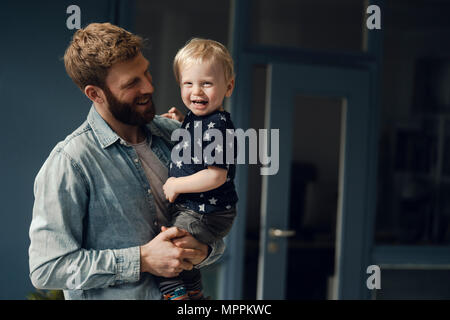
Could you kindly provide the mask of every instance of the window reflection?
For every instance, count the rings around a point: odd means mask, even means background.
[[[408,6],[406,1],[386,2],[384,21],[384,49],[382,79],[382,104],[380,130],[378,192],[377,213],[375,238],[376,244],[427,245],[444,245],[450,243],[450,151],[450,44],[441,40],[450,36],[450,22],[444,13],[450,8],[450,4],[439,1],[439,6],[423,1],[416,1],[414,6]]]

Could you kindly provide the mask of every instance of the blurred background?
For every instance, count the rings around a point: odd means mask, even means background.
[[[0,299],[24,299],[34,290],[29,279],[28,258],[28,231],[32,215],[34,178],[55,144],[62,140],[85,120],[90,104],[65,73],[62,57],[74,31],[67,28],[67,7],[74,4],[80,7],[82,28],[91,22],[112,22],[148,39],[144,54],[148,58],[156,89],[154,100],[159,114],[173,106],[185,111],[172,71],[172,61],[178,49],[193,37],[211,38],[227,45],[233,55],[237,75],[235,92],[226,105],[236,126],[245,129],[280,128],[279,172],[272,176],[260,175],[261,165],[239,165],[236,180],[239,195],[238,218],[227,240],[227,251],[218,263],[203,270],[207,294],[218,299],[450,299],[450,37],[450,2],[442,0],[367,0],[261,0],[185,1],[165,0],[33,1],[2,1],[0,12],[0,28],[3,32],[0,55],[1,138],[4,144],[0,153],[1,200],[0,241]],[[381,289],[369,290],[367,267],[375,264],[381,267]],[[378,5],[381,29],[368,29],[369,5]]]

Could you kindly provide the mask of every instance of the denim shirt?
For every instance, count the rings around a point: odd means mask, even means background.
[[[52,151],[37,175],[34,187],[35,202],[33,208],[33,216],[29,232],[31,243],[29,249],[30,278],[35,287],[43,289],[64,289],[65,299],[161,299],[161,294],[152,274],[140,272],[140,246],[147,243],[159,233],[157,229],[155,202],[143,168],[133,147],[129,145],[114,132],[92,106],[86,121],[63,141],[58,143]],[[180,126],[179,122],[156,116],[147,127],[147,140],[152,150],[165,165],[169,166],[172,143],[170,140],[171,132]],[[210,264],[217,260],[223,252],[225,247],[223,241],[218,241],[211,246],[211,253],[197,268]]]

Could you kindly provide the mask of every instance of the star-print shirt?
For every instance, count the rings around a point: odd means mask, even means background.
[[[187,114],[181,127],[178,142],[172,151],[171,162],[169,172],[169,177],[180,177],[192,175],[211,166],[222,168],[227,170],[227,178],[225,183],[217,188],[209,191],[197,193],[188,193],[180,194],[174,203],[183,205],[199,213],[208,213],[227,210],[231,209],[235,205],[238,200],[237,194],[235,190],[234,181],[236,166],[237,150],[236,139],[233,133],[235,129],[228,112],[218,110],[210,114],[203,116],[197,116],[191,112]]]

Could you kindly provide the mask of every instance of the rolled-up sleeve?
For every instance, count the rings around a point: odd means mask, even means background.
[[[140,270],[140,256],[139,247],[119,249],[89,250],[82,248],[83,232],[83,220],[87,212],[89,203],[89,188],[86,178],[81,169],[73,159],[61,149],[57,147],[52,152],[36,177],[34,188],[35,201],[33,208],[33,215],[29,233],[30,238],[29,257],[30,277],[34,287],[42,289],[65,289],[70,290],[100,288],[127,282],[134,282],[139,280]]]

